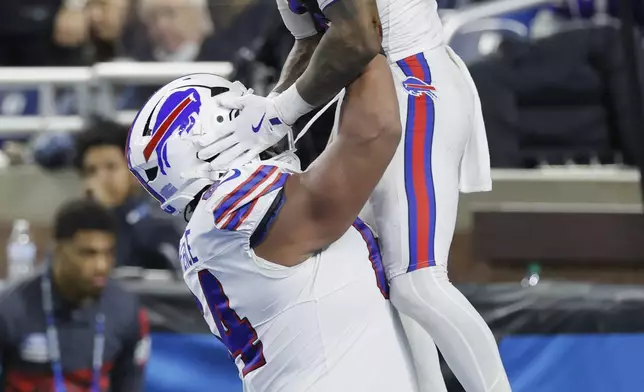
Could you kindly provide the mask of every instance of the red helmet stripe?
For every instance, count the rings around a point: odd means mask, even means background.
[[[187,97],[177,105],[161,124],[157,131],[153,134],[151,139],[146,146],[143,151],[145,160],[148,161],[153,152],[179,115],[181,114],[193,99],[192,95]]]

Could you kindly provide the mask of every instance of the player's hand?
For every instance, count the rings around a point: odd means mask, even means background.
[[[250,162],[252,159],[257,157],[262,150],[258,148],[249,148],[240,143],[231,128],[224,134],[218,134],[217,140],[212,140],[212,133],[208,133],[202,137],[198,137],[195,141],[200,149],[196,156],[205,162],[201,167],[196,169],[200,174],[213,180],[217,180],[219,175],[228,171],[233,166]]]
[[[290,125],[285,124],[280,114],[275,105],[273,98],[262,97],[254,94],[246,94],[240,97],[220,97],[219,104],[226,108],[240,110],[239,116],[233,120],[232,124],[235,135],[240,144],[246,148],[262,151],[274,145],[284,138],[291,129]]]

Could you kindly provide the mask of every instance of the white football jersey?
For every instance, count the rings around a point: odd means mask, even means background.
[[[382,26],[383,48],[389,60],[393,62],[403,59],[411,55],[427,51],[439,46],[443,43],[443,31],[442,24],[437,11],[438,7],[436,0],[377,0],[377,5]],[[276,0],[283,20],[286,26],[297,39],[309,37],[325,30],[329,22],[324,15],[324,9],[339,0]]]
[[[265,161],[233,169],[221,180],[204,193],[181,239],[180,249],[185,281],[198,301],[210,329],[226,345],[235,361],[247,392],[330,392],[401,392],[416,391],[415,373],[398,320],[388,300],[388,287],[376,240],[367,225],[358,220],[339,240],[298,266],[284,267],[262,259],[254,254],[250,243],[263,235],[257,231],[269,225],[284,201],[281,191],[290,173]]]

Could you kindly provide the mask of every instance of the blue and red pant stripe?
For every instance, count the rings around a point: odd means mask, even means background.
[[[434,100],[426,93],[419,96],[408,95],[404,143],[404,176],[408,207],[409,245],[409,263],[408,272],[435,265],[435,255],[434,251],[436,224],[436,205],[435,190],[432,169],[432,146],[435,123],[435,111]],[[432,77],[430,69],[424,55],[420,53],[406,58],[396,63],[407,77],[415,77],[431,85]]]

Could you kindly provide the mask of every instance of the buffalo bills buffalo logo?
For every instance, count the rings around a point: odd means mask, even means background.
[[[409,94],[415,97],[420,97],[424,95],[428,96],[432,98],[436,98],[436,88],[430,84],[418,78],[414,77],[407,77],[403,82],[403,86],[408,93]]]
[[[201,103],[201,99],[196,89],[192,88],[178,90],[170,94],[158,111],[157,117],[151,132],[151,138],[144,150],[145,161],[149,160],[153,152],[157,153],[158,167],[162,174],[166,174],[165,168],[172,166],[167,157],[167,139],[175,132],[184,133],[189,133],[195,124],[196,120],[196,116],[200,113]]]

